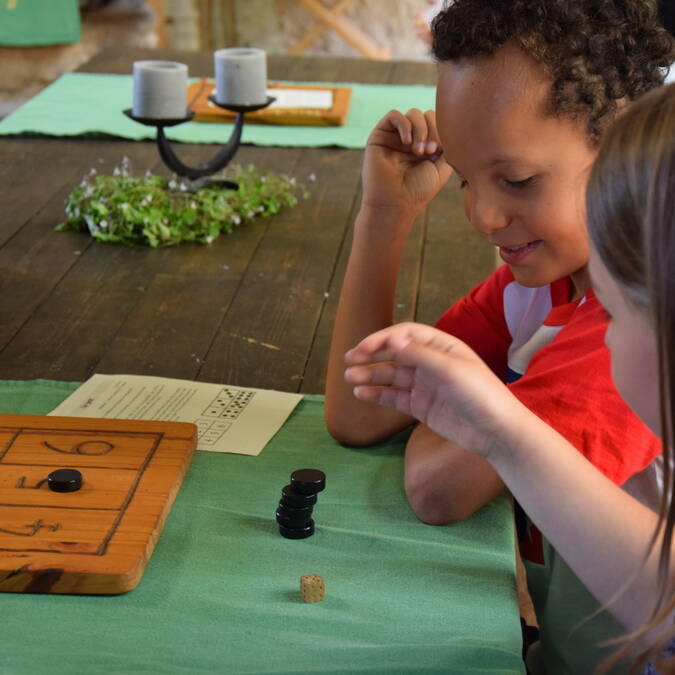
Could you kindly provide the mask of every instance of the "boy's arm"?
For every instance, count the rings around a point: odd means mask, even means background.
[[[480,508],[491,501],[504,490],[504,483],[490,463],[485,459],[438,435],[424,424],[419,424],[411,435],[405,451],[405,489],[408,500],[415,514],[424,522],[431,525],[442,525],[465,520]]]
[[[407,238],[414,221],[449,178],[452,170],[441,155],[433,111],[422,112],[414,109],[405,114],[392,110],[380,120],[369,137],[365,152],[362,174],[363,192],[362,204],[355,223],[351,252],[340,296],[330,348],[325,397],[325,418],[329,433],[340,442],[351,445],[369,445],[395,433],[412,422],[412,417],[355,399],[350,388],[344,381],[344,354],[368,334],[392,324],[396,283],[401,259]]]
[[[362,207],[356,219],[353,242],[338,305],[331,343],[326,384],[325,413],[328,431],[338,440],[348,445],[369,445],[411,424],[412,417],[384,407],[360,401],[353,396],[352,389],[344,380],[344,354],[365,336],[393,323],[393,308],[398,271],[406,239],[415,215],[399,208],[377,209]]]

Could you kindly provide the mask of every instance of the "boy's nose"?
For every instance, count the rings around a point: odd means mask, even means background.
[[[499,207],[496,203],[485,200],[467,198],[465,202],[465,210],[467,217],[475,229],[482,234],[489,235],[508,226],[510,222],[510,219],[504,210]]]

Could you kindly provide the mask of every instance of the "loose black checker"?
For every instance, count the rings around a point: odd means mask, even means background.
[[[78,491],[82,485],[82,476],[81,472],[75,469],[58,469],[50,473],[47,480],[48,486],[51,491],[64,493]]]

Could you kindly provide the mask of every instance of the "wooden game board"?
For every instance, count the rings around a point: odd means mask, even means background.
[[[0,592],[99,594],[119,594],[133,589],[140,580],[186,472],[196,446],[197,432],[195,425],[182,423],[16,415],[0,415]],[[77,492],[61,493],[49,490],[46,479],[51,470],[76,467],[83,475],[83,485]]]

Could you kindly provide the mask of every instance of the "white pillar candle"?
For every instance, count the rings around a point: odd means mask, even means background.
[[[135,117],[158,119],[180,119],[185,117],[187,108],[186,96],[188,69],[185,64],[168,61],[156,61],[149,60],[133,62],[133,102],[132,113]]]
[[[234,105],[252,105],[265,103],[267,99],[267,78],[266,55],[264,50],[253,48],[228,48],[219,50],[214,53],[216,88],[215,100],[219,103]]]

